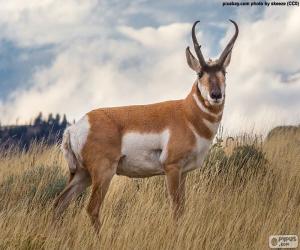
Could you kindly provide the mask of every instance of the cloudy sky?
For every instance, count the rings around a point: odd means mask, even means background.
[[[228,69],[225,110],[223,123],[225,131],[236,132],[248,130],[262,131],[279,124],[300,124],[300,7],[223,7],[221,1],[184,0],[180,1],[114,0],[21,0],[0,1],[0,120],[2,124],[10,124],[27,122],[41,111],[46,115],[51,112],[65,114],[70,120],[79,118],[89,110],[103,106],[115,106],[133,104],[143,104],[172,99],[184,98],[188,93],[196,77],[195,73],[190,70],[185,59],[185,47],[191,44],[191,25],[196,20],[201,20],[198,30],[198,39],[201,44],[205,58],[216,58],[223,49],[233,32],[232,24],[227,20],[231,18],[239,24],[240,34],[234,48],[231,63]]]

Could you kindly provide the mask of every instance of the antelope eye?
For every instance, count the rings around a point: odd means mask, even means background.
[[[202,71],[197,73],[199,79],[200,78],[203,76],[203,72]]]

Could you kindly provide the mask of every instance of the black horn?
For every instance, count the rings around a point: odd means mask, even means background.
[[[206,66],[206,63],[203,56],[201,51],[201,47],[198,43],[195,33],[195,26],[201,21],[197,21],[193,24],[192,31],[192,37],[195,51],[198,58],[199,62],[202,67]]]
[[[235,27],[235,33],[229,42],[220,56],[218,60],[218,64],[221,66],[223,65],[226,59],[226,58],[231,51],[232,49],[239,32],[238,26],[233,20],[229,19],[229,21],[233,23]]]

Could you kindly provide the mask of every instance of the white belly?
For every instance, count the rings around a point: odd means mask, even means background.
[[[165,130],[160,133],[146,133],[130,132],[125,134],[122,139],[122,147],[121,151],[123,156],[117,169],[117,174],[125,175],[132,177],[144,177],[163,174],[164,172],[162,164],[167,157],[167,146],[169,138],[169,130]]]
[[[167,157],[167,147],[170,135],[169,130],[165,130],[160,133],[142,133],[134,132],[126,133],[122,138],[122,148],[121,150],[123,157],[120,162],[117,169],[117,174],[133,177],[145,177],[164,174],[163,164]],[[195,130],[192,126],[190,127],[194,134],[196,139],[195,148],[190,152],[191,153],[179,162],[184,173],[195,169],[201,167],[204,159],[210,147],[212,140],[208,140],[199,136],[195,131]]]

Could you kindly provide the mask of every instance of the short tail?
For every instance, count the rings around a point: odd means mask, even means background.
[[[61,148],[63,152],[64,156],[67,161],[69,167],[70,175],[70,182],[76,171],[79,163],[77,158],[71,146],[70,133],[69,128],[67,128],[64,133],[62,141]]]

